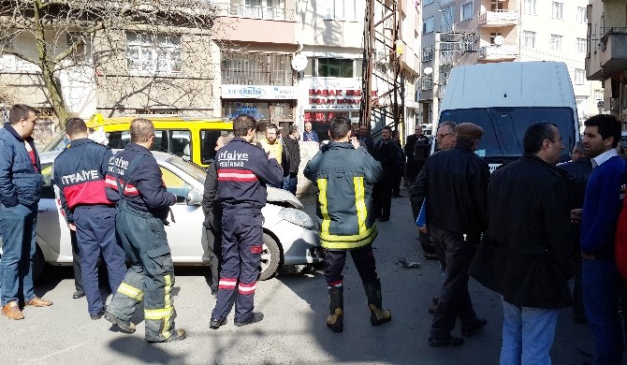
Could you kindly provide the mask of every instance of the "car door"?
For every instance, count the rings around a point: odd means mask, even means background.
[[[37,228],[37,240],[47,262],[71,262],[72,260],[70,232],[64,217],[59,211],[58,194],[58,188],[52,184],[53,172],[53,163],[43,163],[41,171],[44,183],[43,183],[40,201],[38,205]]]
[[[162,165],[161,169],[167,190],[177,196],[177,203],[171,208],[174,218],[166,228],[167,235],[174,263],[201,263],[204,252],[201,243],[201,235],[203,227],[204,216],[200,205],[188,206],[185,201],[187,195],[192,188],[190,184],[185,181],[185,176],[181,177],[167,167]]]

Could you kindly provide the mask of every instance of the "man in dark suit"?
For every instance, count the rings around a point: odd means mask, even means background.
[[[430,152],[430,142],[428,137],[423,134],[422,126],[418,124],[415,128],[415,134],[408,136],[406,140],[404,151],[407,158],[406,172],[405,176],[408,184],[413,184],[418,174],[424,165]]]

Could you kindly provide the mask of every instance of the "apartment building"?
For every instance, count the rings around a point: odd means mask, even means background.
[[[423,15],[421,94],[421,119],[423,123],[434,123],[439,115],[438,103],[446,89],[446,80],[451,68],[458,65],[493,62],[558,61],[566,63],[570,72],[578,105],[578,117],[582,120],[591,115],[598,113],[597,103],[602,94],[602,85],[586,80],[585,73],[586,36],[587,28],[586,12],[587,0],[564,1],[530,0],[425,0],[422,5]]]
[[[298,14],[299,22],[297,26],[297,40],[302,47],[298,53],[307,58],[307,66],[299,76],[299,85],[298,114],[303,117],[302,122],[311,122],[318,135],[326,139],[329,120],[337,115],[346,115],[355,123],[359,123],[359,110],[361,105],[363,73],[363,49],[364,19],[366,0],[313,0],[307,2],[299,1]],[[405,99],[404,126],[405,130],[413,130],[416,101],[414,83],[418,76],[419,35],[416,31],[419,20],[419,8],[413,0],[396,0],[397,16],[400,22],[400,33],[396,51],[400,54],[401,64],[404,74]],[[385,54],[391,51],[377,47],[374,61],[379,70],[387,70]],[[382,82],[373,82],[372,87],[372,95],[380,95],[389,90]],[[392,7],[392,1],[375,1],[375,18],[380,19],[383,12],[381,2]],[[393,122],[375,118],[370,127],[373,131]],[[394,25],[388,20],[385,25],[391,29]],[[388,97],[384,102],[388,108],[391,102]]]
[[[599,111],[612,114],[620,118],[623,122],[627,122],[627,19],[625,15],[627,11],[627,3],[623,0],[592,0],[588,6],[586,12],[588,20],[588,32],[586,42],[587,46],[585,62],[586,76],[589,80],[596,80],[603,83],[604,94],[599,105]]]
[[[97,112],[110,116],[145,113],[174,113],[186,115],[220,116],[219,99],[214,93],[215,70],[213,66],[218,49],[212,42],[209,34],[205,29],[195,28],[182,18],[160,21],[160,16],[167,18],[168,13],[152,17],[153,25],[148,21],[125,21],[112,29],[100,28],[98,23],[104,20],[114,23],[123,19],[114,9],[105,10],[94,21],[54,21],[65,11],[76,4],[67,1],[64,6],[42,8],[41,18],[46,18],[43,22],[48,63],[55,65],[53,69],[67,112],[86,118]],[[0,84],[12,94],[13,101],[29,104],[49,114],[53,114],[50,91],[51,85],[46,85],[41,66],[37,61],[39,56],[34,31],[9,30],[3,28],[3,42],[0,54]],[[3,21],[17,23],[19,19],[9,19],[9,15],[20,17],[24,23],[34,22],[27,11],[23,13],[3,12]],[[92,9],[95,17],[104,8]],[[182,15],[187,9],[170,9],[171,13],[179,10]],[[17,5],[1,2],[3,8]],[[25,2],[19,6],[37,6]],[[88,31],[92,28],[101,30],[95,32]],[[81,9],[89,14],[91,9]],[[206,20],[212,16],[208,13]]]

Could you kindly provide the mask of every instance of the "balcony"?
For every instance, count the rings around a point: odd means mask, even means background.
[[[479,25],[487,27],[503,27],[517,25],[519,21],[519,15],[518,11],[514,10],[496,10],[494,11],[489,11],[479,14]]]
[[[482,60],[493,61],[510,60],[518,58],[519,54],[519,49],[518,45],[514,44],[503,44],[501,45],[493,45],[481,47],[478,52],[478,58]]]
[[[219,9],[220,16],[216,19],[215,29],[223,29],[223,31],[219,31],[213,36],[219,40],[225,40],[237,42],[247,42],[266,43],[285,44],[296,45],[296,19],[294,9],[290,9],[283,7],[268,7],[248,5],[232,4],[223,4]]]
[[[290,14],[286,14],[286,10],[281,7],[268,7],[248,5],[241,5],[231,4],[229,8],[229,15],[234,16],[248,18],[260,19],[277,20],[294,20],[294,15],[292,11],[288,12]]]
[[[609,27],[601,29],[605,31],[600,41],[598,47],[598,58],[601,71],[597,78],[588,77],[591,79],[603,80],[606,75],[609,76],[617,74],[627,70],[627,27]]]

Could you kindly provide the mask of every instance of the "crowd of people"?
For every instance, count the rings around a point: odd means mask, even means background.
[[[470,337],[485,328],[489,322],[475,312],[467,284],[470,277],[501,296],[504,315],[500,364],[549,364],[559,309],[573,306],[575,322],[589,324],[596,347],[595,364],[621,364],[624,345],[623,330],[619,314],[624,292],[627,261],[618,259],[627,256],[627,209],[623,209],[627,178],[625,161],[617,152],[622,124],[611,115],[597,115],[586,120],[583,141],[574,145],[569,162],[559,164],[564,147],[559,128],[548,122],[535,123],[524,132],[524,156],[490,173],[487,163],[475,153],[485,131],[474,123],[440,123],[436,136],[439,151],[429,157],[430,141],[418,126],[401,149],[398,134],[385,126],[377,143],[372,142],[365,125],[353,130],[350,119],[337,115],[329,124],[330,139],[304,167],[304,176],[316,185],[321,246],[325,249],[324,276],[329,292],[329,314],[325,324],[334,332],[344,331],[343,269],[349,252],[363,283],[373,327],[391,321],[392,313],[383,307],[381,284],[372,247],[378,233],[376,223],[390,220],[391,197],[398,191],[398,170],[405,170],[405,180],[411,183],[410,194],[413,218],[424,214],[426,224],[420,228],[420,242],[426,253],[440,262],[445,279],[430,311],[434,314],[428,342],[431,347],[461,346],[465,340],[452,334],[459,317],[462,337]],[[130,127],[131,142],[115,156],[108,147],[89,138],[89,130],[81,118],[69,118],[64,129],[70,142],[55,160],[54,183],[58,188],[61,210],[74,237],[81,268],[82,285],[75,298],[86,295],[89,316],[95,320],[103,317],[125,333],[136,332],[130,319],[143,301],[146,342],[171,342],[187,338],[184,330],[176,327],[172,290],[175,279],[165,228],[173,218],[168,208],[176,203],[176,195],[167,191],[157,162],[150,151],[155,138],[153,122],[142,118],[134,119]],[[262,321],[263,314],[253,309],[262,245],[262,213],[269,185],[295,193],[300,162],[299,140],[319,142],[319,137],[308,122],[302,134],[292,125],[282,137],[277,125],[267,125],[264,138],[256,145],[257,121],[246,114],[233,119],[233,136],[221,136],[216,143],[216,161],[208,168],[202,204],[204,214],[202,246],[207,248],[211,266],[211,288],[216,297],[209,328],[220,329],[235,306],[234,324],[239,327]],[[35,109],[20,104],[12,106],[8,122],[0,131],[0,227],[4,243],[0,271],[2,315],[12,320],[24,319],[23,308],[50,306],[53,302],[34,296],[32,274],[38,200],[43,181],[32,134],[37,118]],[[101,254],[108,274],[108,283],[114,295],[106,307],[99,291],[98,260]],[[574,289],[571,294],[569,280],[574,276]]]

